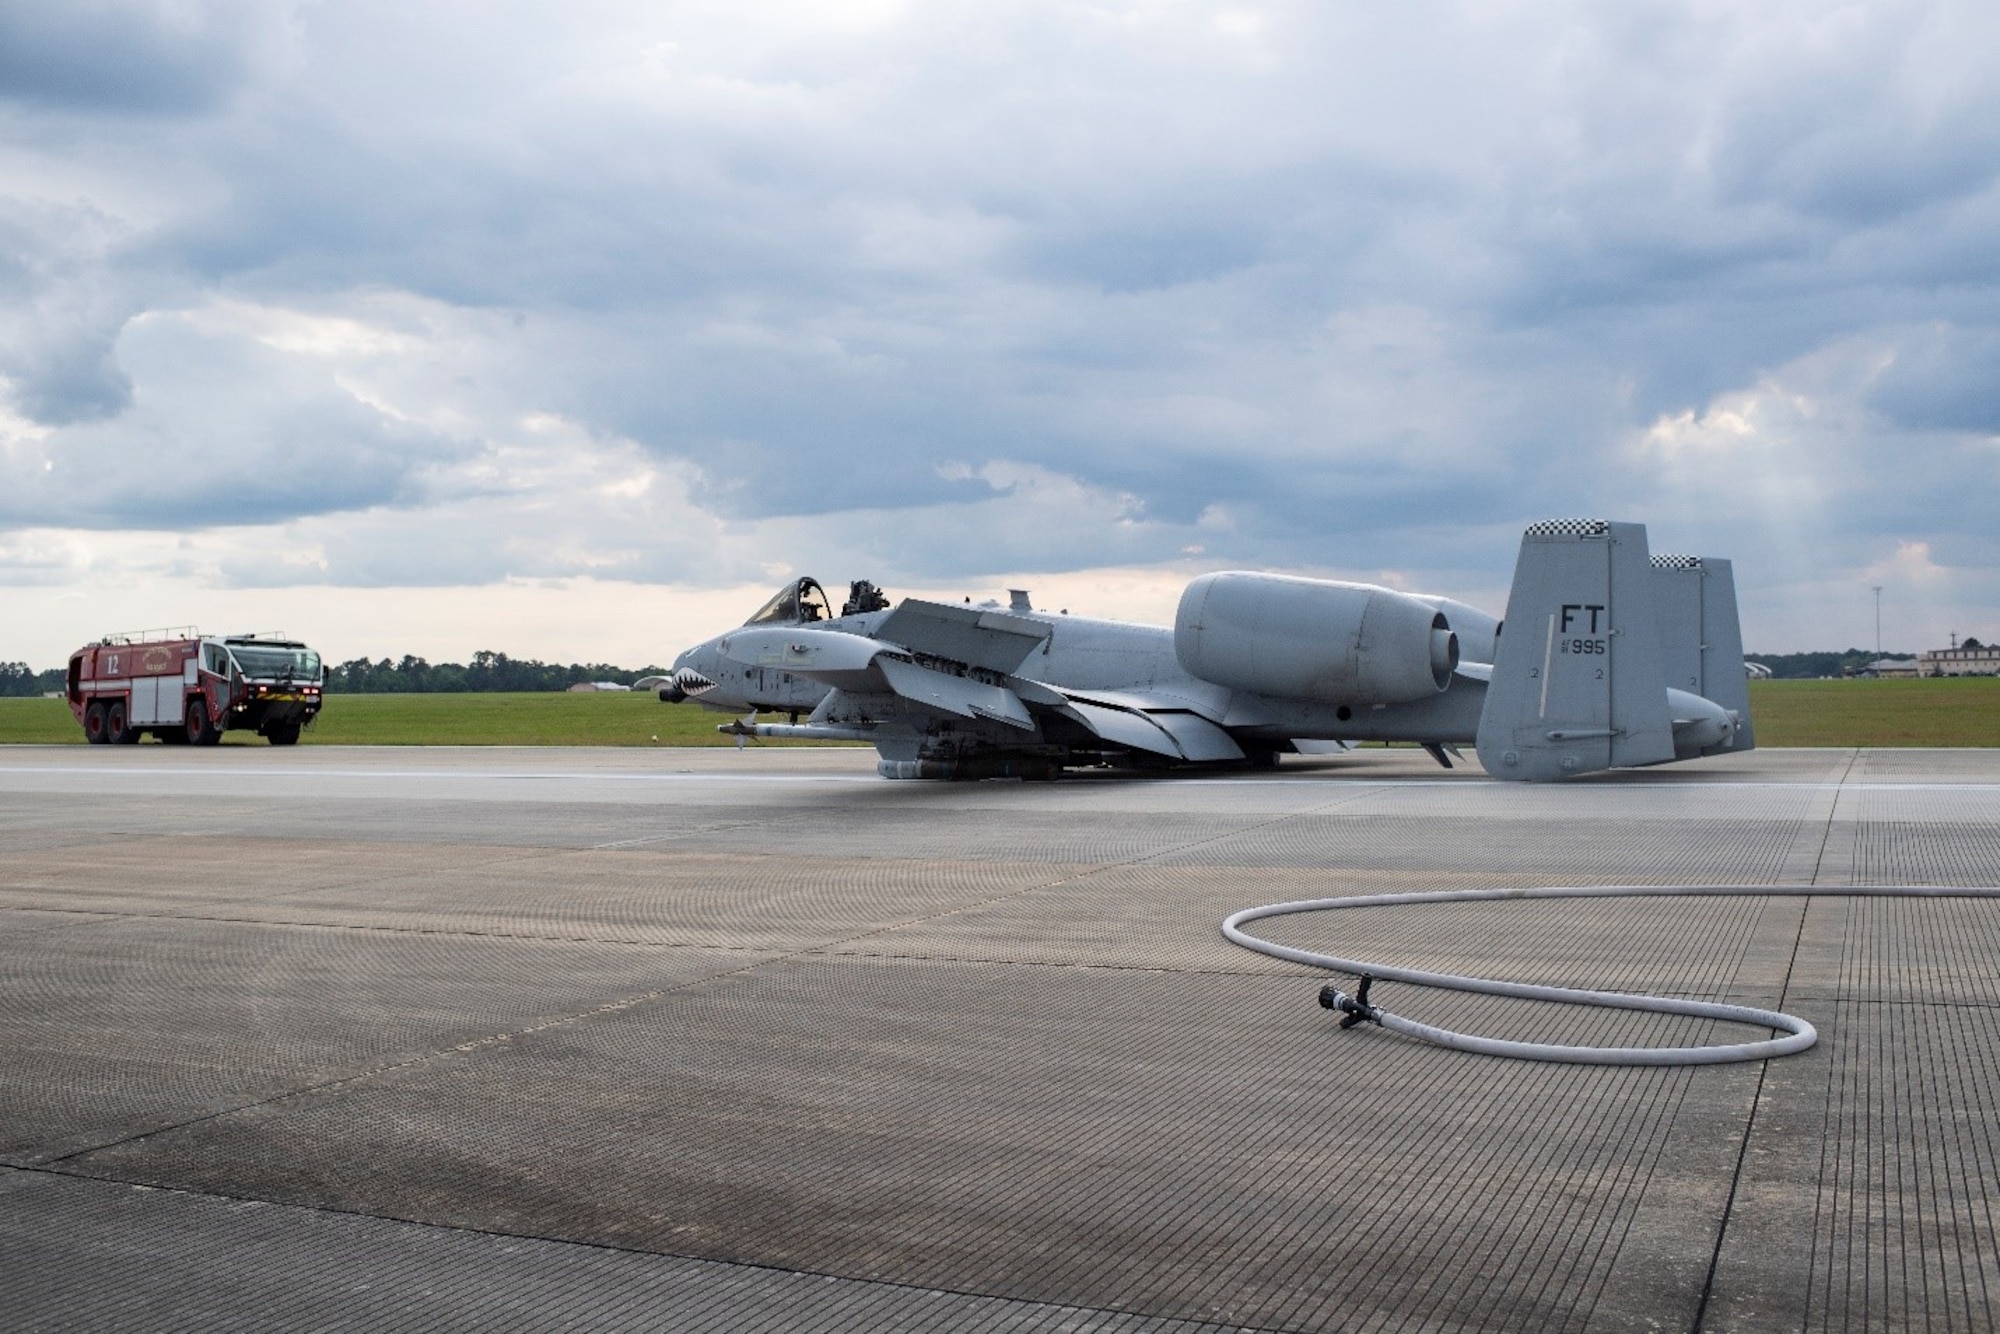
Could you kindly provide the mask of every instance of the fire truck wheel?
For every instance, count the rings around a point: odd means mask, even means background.
[[[135,744],[140,738],[139,732],[129,726],[126,705],[122,700],[114,700],[109,704],[106,715],[106,737],[110,744]]]
[[[188,740],[198,745],[214,745],[220,741],[220,732],[210,720],[204,699],[198,696],[188,701],[185,732]]]
[[[91,703],[86,710],[84,718],[84,726],[87,741],[92,744],[103,744],[107,741],[106,712],[105,706],[101,701]]]
[[[294,745],[298,740],[300,735],[300,724],[295,722],[271,724],[266,733],[270,744],[280,746]]]

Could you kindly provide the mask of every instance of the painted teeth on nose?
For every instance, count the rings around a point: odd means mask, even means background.
[[[716,683],[697,671],[690,668],[683,668],[675,673],[674,680],[675,686],[686,695],[691,697],[699,695],[716,688]]]

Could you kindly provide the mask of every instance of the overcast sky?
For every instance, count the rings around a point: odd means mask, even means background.
[[[1501,609],[1522,525],[1570,515],[1646,521],[1654,549],[1733,557],[1752,650],[1872,647],[1879,584],[1885,648],[1917,650],[1955,633],[2000,638],[2000,10],[1989,3],[1080,3],[567,1],[0,0],[0,657],[49,667],[101,632],[172,623],[291,630],[335,656],[509,654],[641,664],[742,619],[788,574],[979,598],[1025,583],[1042,606],[1162,620],[1193,572],[1243,566],[1383,581]]]

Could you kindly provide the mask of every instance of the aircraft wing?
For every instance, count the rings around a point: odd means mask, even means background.
[[[1009,688],[922,666],[906,659],[883,656],[876,663],[894,694],[906,700],[965,718],[983,718],[1031,731],[1035,725],[1021,697]]]
[[[874,630],[877,639],[902,646],[912,654],[936,658],[1000,673],[1014,673],[1031,654],[1049,639],[1053,629],[1046,621],[994,609],[906,599]]]

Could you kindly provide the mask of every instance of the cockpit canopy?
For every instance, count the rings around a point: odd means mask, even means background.
[[[831,605],[821,585],[812,577],[803,577],[783,587],[747,621],[748,625],[812,622],[832,619]]]
[[[821,585],[814,578],[804,577],[783,587],[748,620],[746,625],[807,623],[835,619],[830,601]],[[844,617],[884,610],[890,606],[888,598],[871,582],[863,580],[850,584],[848,599],[838,613]]]

